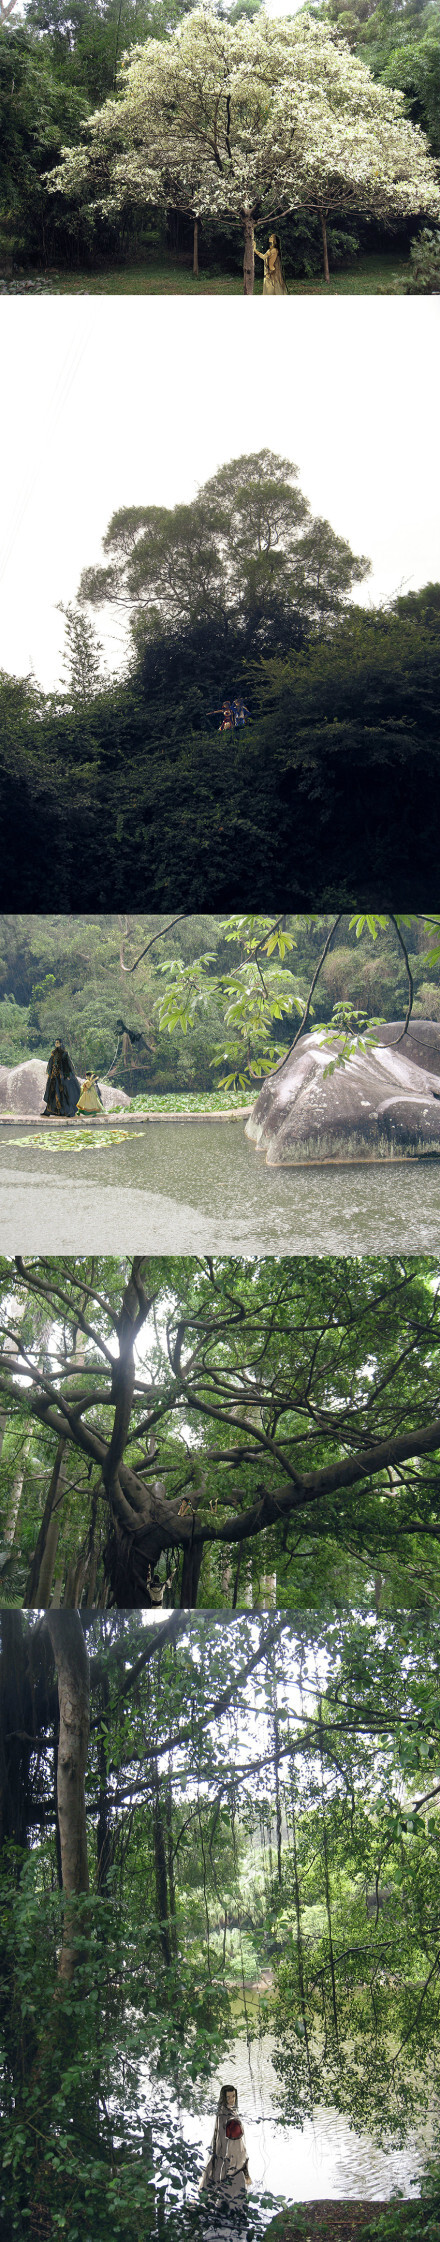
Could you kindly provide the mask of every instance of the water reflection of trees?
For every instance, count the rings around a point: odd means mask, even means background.
[[[1,1932],[1,2144],[6,2210],[21,2241],[26,2203],[34,2203],[30,2233],[76,2235],[93,2214],[93,2234],[105,2236],[111,2214],[115,2234],[157,2233],[158,2203],[172,2211],[197,2184],[199,2158],[177,2135],[169,2095],[189,2110],[225,2062],[241,2015],[250,2042],[274,2023],[281,2112],[298,2122],[318,2104],[331,2104],[378,2139],[404,2139],[431,2093],[439,2026],[438,1801],[438,1635],[428,1622],[312,1621],[173,1613],[161,1624],[134,1614],[55,1614],[54,1621],[4,1612],[0,1669]],[[139,2076],[147,2051],[153,2084],[149,2125],[143,2122]],[[89,1864],[81,1839],[85,1803]],[[81,1772],[90,1720],[86,1776]]]

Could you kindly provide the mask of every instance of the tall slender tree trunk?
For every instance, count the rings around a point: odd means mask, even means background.
[[[105,1892],[113,1854],[110,1820],[110,1805],[108,1781],[108,1753],[107,1730],[110,1696],[108,1674],[101,1677],[100,1687],[103,1721],[106,1727],[99,1732],[98,1744],[99,1805],[98,1812],[97,1835],[97,1888],[100,1893]]]
[[[14,1541],[16,1527],[24,1481],[26,1463],[30,1447],[31,1435],[30,1432],[25,1441],[22,1456],[22,1462],[15,1475],[11,1491],[8,1514],[4,1530],[4,1543],[10,1546]]]
[[[243,268],[244,278],[244,295],[253,295],[254,289],[254,231],[253,220],[249,213],[244,214],[244,264]]]
[[[171,1926],[169,1920],[169,1906],[166,1851],[166,1825],[163,1818],[162,1801],[157,1762],[155,1762],[153,1773],[153,1834],[155,1877],[156,1907],[160,1941],[164,1961],[167,1968],[171,1968],[172,1956]]]
[[[69,1611],[48,1611],[46,1622],[57,1668],[59,1703],[59,1731],[57,1777],[57,1801],[63,1886],[66,1901],[89,1891],[85,1799],[85,1775],[88,1749],[90,1714],[89,1662],[79,1613]],[[64,1981],[73,1978],[75,1963],[75,1917],[66,1904],[59,1972]]]
[[[167,1865],[170,1923],[170,1942],[173,1955],[177,1959],[177,1933],[175,1916],[176,1912],[176,1900],[174,1873],[173,1828],[172,1770],[170,1762],[165,1797],[165,1817],[167,1848]]]
[[[0,1847],[9,1840],[24,1849],[28,1842],[29,1773],[32,1751],[32,1736],[31,1727],[32,1711],[30,1695],[28,1652],[21,1611],[4,1609],[1,1614],[0,1681]]]
[[[326,219],[322,209],[320,213],[323,250],[324,276],[326,282],[328,283],[330,279],[328,253],[327,234]]]
[[[199,238],[199,222],[196,217],[194,221],[193,240],[193,276],[199,277],[198,236]]]
[[[40,1610],[47,1609],[50,1597],[61,1520],[61,1496],[64,1483],[66,1460],[66,1440],[62,1436],[58,1443],[46,1501],[34,1555],[27,1580],[24,1602],[27,1608]]]

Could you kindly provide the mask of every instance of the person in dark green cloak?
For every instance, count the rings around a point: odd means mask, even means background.
[[[44,1108],[46,1115],[66,1117],[76,1112],[81,1089],[81,1085],[76,1075],[68,1053],[61,1040],[57,1039],[49,1058],[44,1096]]]

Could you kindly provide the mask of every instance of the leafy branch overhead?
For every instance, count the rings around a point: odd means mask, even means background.
[[[438,1362],[440,1300],[435,1262],[428,1259],[215,1261],[83,1262],[18,1257],[14,1266],[3,1264],[0,1375],[0,1402],[7,1421],[31,1429],[33,1456],[24,1479],[19,1531],[29,1553],[24,1601],[37,1607],[50,1599],[54,1568],[66,1603],[107,1599],[119,1605],[221,1603],[300,1602],[357,1593],[370,1602],[376,1575],[383,1574],[382,1595],[413,1600],[437,1595],[439,1406]],[[43,1510],[35,1480],[35,1440],[46,1458],[47,1492]]]

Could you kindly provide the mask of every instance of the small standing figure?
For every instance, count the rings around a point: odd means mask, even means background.
[[[218,2105],[211,2154],[200,2184],[201,2189],[216,2189],[224,2200],[245,2202],[247,2189],[251,2186],[243,2125],[239,2115],[237,2091],[234,2086],[226,2085],[221,2088]]]
[[[250,712],[240,695],[232,701],[232,710],[234,722],[234,729],[242,728],[250,718]]]
[[[60,1039],[57,1039],[49,1058],[47,1068],[47,1076],[44,1095],[44,1108],[47,1115],[64,1116],[75,1113],[80,1095],[80,1083],[75,1073],[67,1051]]]
[[[288,293],[283,271],[280,240],[277,234],[271,233],[269,237],[269,245],[266,252],[262,252],[255,247],[255,253],[264,263],[263,294],[272,296]]]
[[[77,1107],[78,1114],[98,1114],[102,1109],[103,1103],[96,1078],[93,1074],[89,1073],[82,1084],[81,1091]]]
[[[219,712],[223,718],[218,731],[221,733],[234,729],[234,720],[232,703],[225,699]]]

